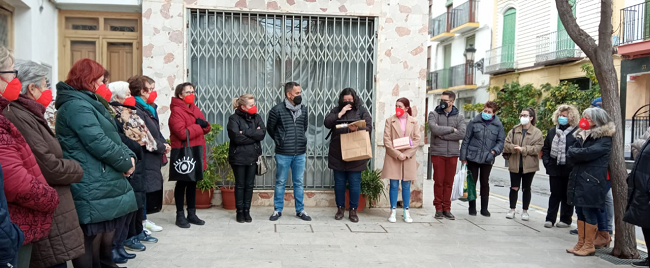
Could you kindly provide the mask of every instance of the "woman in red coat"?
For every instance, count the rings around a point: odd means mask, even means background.
[[[175,90],[175,97],[172,97],[171,106],[171,112],[169,120],[170,138],[172,148],[182,148],[184,143],[187,139],[187,130],[189,133],[190,147],[201,145],[203,146],[203,170],[207,169],[205,134],[209,133],[211,128],[200,109],[194,104],[195,94],[195,86],[186,82],[177,86]],[[182,181],[177,181],[175,189],[175,196],[177,212],[176,220],[175,224],[182,228],[189,228],[190,224],[203,225],[205,222],[199,219],[196,215],[195,203],[196,193],[196,182]],[[188,214],[186,219],[183,208],[183,201],[186,197]]]

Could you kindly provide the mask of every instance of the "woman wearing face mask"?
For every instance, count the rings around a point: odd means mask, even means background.
[[[396,222],[396,211],[400,180],[402,186],[403,216],[403,220],[409,224],[413,221],[409,213],[410,195],[410,186],[412,181],[416,180],[417,176],[417,162],[415,157],[420,140],[419,126],[416,118],[412,116],[412,111],[410,105],[410,101],[406,98],[401,98],[396,101],[396,114],[386,120],[384,131],[383,139],[386,150],[386,156],[383,167],[382,174],[382,178],[390,180],[390,193],[391,213],[388,219],[391,222]],[[409,137],[410,147],[401,149],[395,148],[393,141],[405,137]]]
[[[515,212],[518,196],[518,191],[521,185],[523,195],[523,211],[521,216],[521,220],[528,221],[530,216],[527,211],[532,197],[531,187],[535,172],[539,170],[539,153],[543,146],[544,138],[542,133],[539,129],[535,127],[536,119],[535,111],[531,108],[527,108],[522,110],[520,114],[520,124],[514,127],[505,139],[504,152],[510,154],[509,160],[509,167],[511,182],[511,186],[509,198],[511,210],[506,214],[506,218],[511,219],[515,218]]]
[[[468,123],[466,130],[466,134],[461,146],[460,155],[460,159],[462,163],[466,163],[469,171],[472,175],[475,182],[480,179],[481,211],[481,216],[490,217],[490,212],[488,211],[489,197],[489,176],[496,157],[498,155],[502,153],[504,147],[505,133],[501,121],[495,114],[498,108],[496,103],[492,101],[487,101],[484,106],[483,112],[478,115]],[[469,215],[476,216],[476,200],[469,201]]]
[[[344,161],[342,158],[340,135],[358,130],[372,132],[372,120],[371,115],[365,107],[363,107],[360,99],[354,89],[350,88],[345,88],[339,95],[337,107],[333,108],[325,118],[323,125],[331,131],[331,140],[329,145],[328,162],[328,167],[333,170],[334,174],[335,188],[335,198],[338,209],[335,215],[335,220],[341,220],[344,216],[346,203],[345,205],[346,184],[349,184],[349,217],[350,221],[355,223],[359,221],[357,210],[359,204],[361,176],[361,172],[367,169],[367,164],[368,160],[350,161]],[[337,128],[336,126],[342,122],[352,122],[362,120],[366,121],[366,128],[360,128],[355,125],[351,125],[346,128]]]
[[[594,241],[598,227],[598,213],[605,208],[605,200],[608,189],[607,180],[607,172],[612,146],[612,138],[616,129],[615,125],[606,111],[600,108],[588,108],[583,113],[583,117],[578,124],[580,128],[574,132],[575,141],[570,147],[567,153],[567,161],[571,162],[574,166],[570,176],[568,190],[568,203],[575,206],[578,219],[578,228],[579,242],[571,249],[567,249],[567,253],[573,253],[578,256],[594,255],[595,251]]]
[[[44,156],[40,153],[56,148],[50,144],[38,143],[28,143],[34,140],[45,134],[35,133],[38,124],[37,117],[43,106],[26,96],[19,96],[23,87],[17,76],[17,72],[14,68],[14,59],[10,51],[4,47],[0,46],[0,164],[3,168],[5,185],[4,190],[6,197],[11,221],[21,228],[24,234],[24,241],[18,252],[18,267],[29,267],[35,241],[48,240],[48,235],[52,227],[53,215],[59,203],[59,195],[56,190],[49,186],[47,181],[53,179],[68,183],[77,179],[79,170],[74,167],[73,161],[61,161],[55,156]],[[63,177],[51,177],[50,171],[55,168],[59,171],[66,170],[78,174],[56,174]],[[42,90],[34,89],[34,84],[28,84],[36,95]],[[74,231],[74,220],[71,216],[70,229]],[[40,251],[45,249],[41,243],[36,254],[39,256]],[[18,121],[21,129],[9,120]],[[68,164],[65,168],[55,166],[64,163]],[[44,89],[43,81],[39,80],[38,85]],[[78,249],[69,252],[78,255]],[[41,167],[46,167],[52,168],[41,171]],[[33,260],[40,265],[42,260]],[[54,228],[53,232],[59,232],[59,228]],[[47,159],[47,164],[40,161]],[[48,177],[46,181],[43,171]],[[56,262],[51,259],[47,262]],[[55,165],[51,161],[56,161]]]
[[[59,205],[55,211],[50,231],[47,238],[34,242],[30,267],[44,268],[63,264],[82,255],[84,251],[83,233],[80,227],[70,188],[71,183],[77,183],[82,179],[83,171],[79,163],[73,160],[63,158],[62,149],[44,117],[45,108],[49,105],[52,98],[52,92],[47,82],[48,70],[41,65],[30,61],[17,60],[15,67],[18,72],[18,78],[22,83],[21,95],[4,109],[3,113],[16,127],[23,135],[32,152],[45,179],[56,191],[60,200]]]
[[[237,208],[236,220],[240,223],[253,221],[250,215],[250,209],[257,167],[257,159],[262,153],[261,141],[265,138],[266,130],[262,117],[258,114],[254,96],[250,94],[245,94],[233,100],[233,106],[236,110],[229,118],[227,127],[228,135],[230,140],[229,155],[228,159],[234,173],[236,186],[235,190],[236,210]]]
[[[210,132],[211,128],[200,109],[194,104],[195,98],[195,87],[191,83],[187,82],[176,86],[175,95],[172,99],[171,104],[171,112],[169,120],[170,137],[171,143],[173,148],[182,148],[185,144],[188,137],[191,143],[185,146],[203,146],[203,170],[207,169],[206,148],[206,144],[204,136]],[[204,221],[198,218],[195,207],[196,195],[196,182],[188,181],[177,181],[174,194],[176,205],[177,214],[175,224],[182,228],[189,228],[190,224],[199,225],[205,225]],[[184,208],[183,200],[187,201],[187,217],[185,217]]]
[[[575,141],[573,134],[577,129],[580,116],[578,110],[573,105],[559,105],[553,115],[553,121],[556,125],[548,130],[542,151],[542,161],[549,176],[550,188],[551,194],[549,198],[549,204],[545,223],[544,227],[551,228],[555,226],[559,228],[568,228],[571,226],[574,207],[567,203],[567,190],[569,178],[573,165],[567,161],[567,152],[569,148]],[[556,225],[558,211],[561,207],[560,220]]]
[[[71,189],[84,237],[85,253],[72,261],[75,267],[97,267],[99,263],[104,267],[116,267],[112,257],[112,247],[115,230],[120,227],[126,215],[137,210],[137,206],[134,193],[126,177],[131,176],[135,169],[136,155],[122,142],[114,120],[105,105],[108,105],[104,99],[93,92],[106,87],[103,83],[104,68],[98,63],[89,59],[82,59],[73,65],[66,81],[57,83],[56,107],[58,111],[56,126],[58,139],[63,151],[63,158],[79,161],[84,173],[80,182],[72,184]]]

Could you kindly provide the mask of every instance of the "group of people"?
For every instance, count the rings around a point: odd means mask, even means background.
[[[156,104],[155,81],[147,76],[134,76],[126,82],[109,83],[109,72],[97,62],[89,59],[80,60],[73,65],[66,79],[56,85],[56,122],[53,129],[45,117],[46,108],[51,106],[54,99],[48,78],[49,72],[46,67],[34,62],[15,60],[10,50],[0,45],[0,234],[0,267],[66,267],[69,260],[75,267],[114,267],[137,256],[126,251],[146,251],[145,243],[155,243],[159,240],[150,234],[164,229],[147,219],[147,215],[161,210],[163,181],[161,167],[167,164],[166,154],[174,148],[181,148],[188,137],[185,130],[189,130],[190,145],[205,145],[204,135],[209,132],[210,126],[199,109],[194,104],[194,85],[187,83],[179,85],[172,99],[169,142],[162,136]],[[204,221],[197,217],[194,205],[196,182],[178,182],[175,194],[178,212],[176,224],[186,229],[190,224],[203,225]],[[187,215],[182,203],[187,195]]]

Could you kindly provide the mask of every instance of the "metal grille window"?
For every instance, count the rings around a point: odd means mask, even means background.
[[[190,81],[196,85],[197,102],[210,122],[225,126],[229,117],[234,111],[231,103],[232,99],[246,93],[254,94],[260,114],[266,119],[269,110],[284,99],[283,83],[290,81],[297,81],[303,87],[303,98],[309,109],[308,118],[309,123],[307,157],[305,176],[305,187],[315,189],[333,188],[333,178],[327,163],[329,141],[324,140],[329,131],[323,125],[324,118],[338,102],[338,95],[344,87],[352,87],[357,91],[364,105],[373,114],[376,33],[375,18],[333,17],[324,17],[293,15],[238,13],[209,10],[190,10],[188,60]],[[272,189],[275,182],[274,142],[267,136],[263,143],[263,152],[267,158],[270,170],[265,176],[256,178],[256,188]],[[228,140],[226,130],[217,137],[217,144]]]

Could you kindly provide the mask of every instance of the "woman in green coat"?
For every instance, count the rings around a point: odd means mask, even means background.
[[[80,163],[84,173],[80,182],[70,185],[81,228],[84,233],[85,254],[73,261],[74,267],[117,267],[112,258],[112,242],[114,233],[122,217],[137,209],[134,192],[126,178],[135,171],[135,154],[122,142],[113,118],[107,109],[108,103],[97,94],[107,90],[103,84],[104,68],[96,62],[89,59],[83,59],[74,64],[68,75],[68,80],[57,84],[56,107],[58,111],[56,124],[57,136],[63,150],[64,158],[73,159]],[[99,251],[99,259],[93,256],[93,251]],[[100,249],[94,249],[92,244],[100,245]]]

